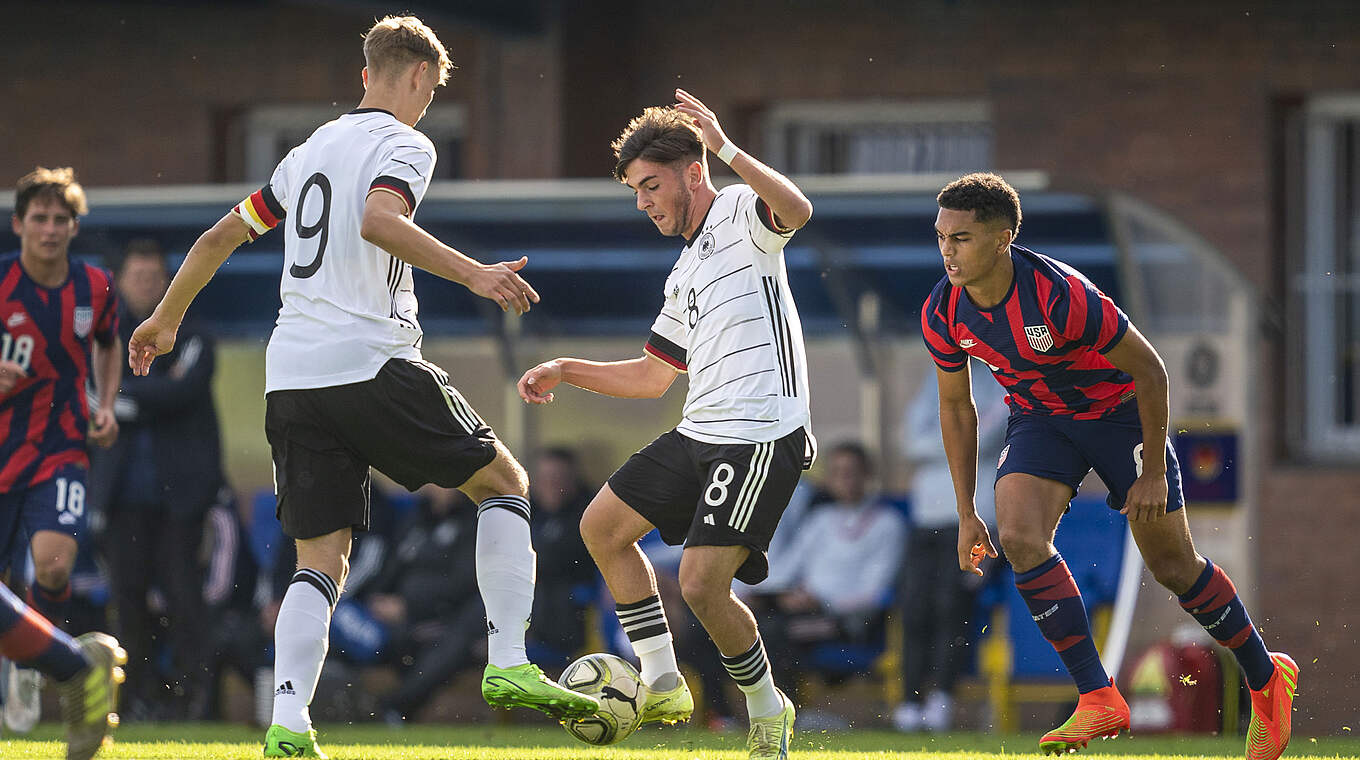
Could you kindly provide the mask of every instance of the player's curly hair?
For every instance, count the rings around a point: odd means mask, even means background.
[[[363,49],[367,66],[372,74],[397,72],[414,63],[427,61],[438,68],[438,85],[445,85],[453,65],[444,46],[430,27],[414,16],[388,16],[379,21],[363,36],[364,42]]]
[[[1021,203],[1017,191],[998,174],[977,172],[966,175],[946,185],[937,197],[937,203],[942,208],[958,211],[974,211],[976,221],[987,222],[1001,218],[1006,219],[1014,235],[1018,235],[1022,219]]]
[[[625,180],[628,166],[633,160],[640,158],[662,164],[669,164],[679,161],[704,161],[705,150],[700,129],[691,118],[672,107],[647,107],[639,116],[633,118],[618,137],[610,144],[617,160],[612,175],[621,182]]]
[[[48,198],[62,203],[73,216],[80,216],[88,213],[88,206],[83,188],[76,180],[73,168],[65,167],[51,169],[40,167],[22,177],[17,181],[14,209],[14,216],[23,219],[30,204],[37,198]]]

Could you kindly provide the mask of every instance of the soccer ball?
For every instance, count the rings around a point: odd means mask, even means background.
[[[641,720],[641,711],[646,698],[646,691],[639,673],[629,662],[613,654],[597,653],[581,657],[568,666],[559,680],[560,684],[575,691],[597,697],[601,703],[601,709],[595,715],[580,719],[569,719],[563,724],[569,734],[590,745],[609,745],[621,741],[638,728]]]

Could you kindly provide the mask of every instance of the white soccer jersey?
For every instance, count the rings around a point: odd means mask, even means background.
[[[280,290],[282,305],[266,353],[266,391],[342,385],[372,379],[389,358],[419,359],[421,337],[410,265],[363,239],[359,234],[365,202],[371,191],[389,192],[401,198],[411,216],[427,189],[436,160],[434,145],[425,136],[383,109],[356,109],[320,127],[303,143],[292,150],[276,167],[270,182],[234,209],[251,226],[252,240],[285,220],[284,259]]]
[[[718,193],[693,239],[686,245],[665,283],[664,302],[644,350],[689,374],[689,387],[679,432],[688,437],[714,444],[770,442],[810,425],[807,368],[800,320],[789,289],[782,249],[793,232],[776,232],[772,213],[748,185],[727,186]]]

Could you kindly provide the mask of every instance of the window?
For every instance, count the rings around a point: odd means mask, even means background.
[[[275,166],[292,148],[306,140],[317,127],[350,110],[332,105],[271,105],[252,108],[240,117],[236,129],[239,135],[241,178],[251,184],[267,182]],[[456,179],[462,176],[462,150],[466,127],[466,109],[460,104],[432,105],[416,127],[434,143],[438,155],[434,179]]]
[[[1290,297],[1290,365],[1294,370],[1289,393],[1293,443],[1309,459],[1360,460],[1360,94],[1318,97],[1306,103],[1294,124],[1292,150],[1286,153],[1288,187],[1293,190]]]
[[[792,174],[816,174],[957,173],[991,168],[994,143],[990,111],[985,103],[967,101],[869,102],[793,102],[776,105],[765,114],[766,152],[776,166]]]

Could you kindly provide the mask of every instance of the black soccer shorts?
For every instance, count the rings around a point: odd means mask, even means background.
[[[609,478],[609,487],[622,501],[656,527],[666,544],[693,546],[746,546],[752,551],[735,575],[737,579],[749,584],[761,582],[769,573],[766,549],[803,471],[808,438],[805,429],[801,428],[780,439],[767,443],[720,445],[696,441],[671,429],[633,455]]]
[[[372,380],[323,388],[273,391],[267,394],[265,426],[273,457],[278,515],[285,534],[296,539],[316,538],[347,527],[366,531],[369,526],[369,471],[370,465],[411,491],[429,483],[451,488],[459,486],[496,457],[494,433],[448,381],[447,374],[429,362],[390,359]]]

